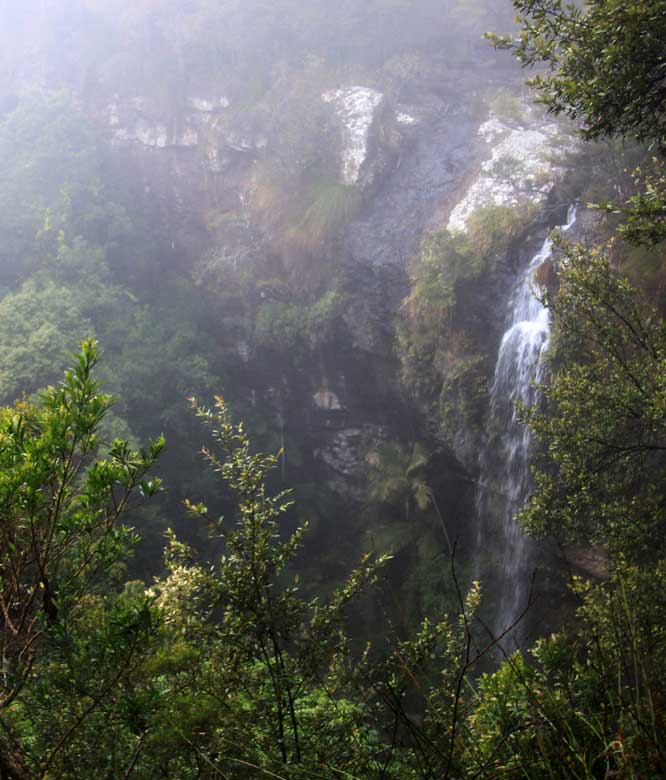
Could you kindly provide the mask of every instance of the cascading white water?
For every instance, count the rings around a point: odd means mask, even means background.
[[[517,418],[519,403],[532,407],[538,400],[535,384],[542,382],[544,366],[542,357],[550,341],[550,313],[537,297],[534,288],[534,273],[552,254],[552,243],[549,237],[518,279],[512,293],[509,310],[509,326],[502,339],[498,354],[490,400],[489,433],[486,447],[480,458],[480,486],[477,494],[478,550],[495,572],[491,577],[496,598],[493,626],[498,633],[513,625],[526,605],[530,583],[530,541],[523,533],[515,519],[515,514],[526,499],[530,488],[530,431]],[[565,225],[559,226],[562,232],[569,230],[576,221],[576,209],[570,207]]]

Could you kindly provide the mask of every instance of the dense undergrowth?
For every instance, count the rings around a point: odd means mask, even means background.
[[[4,729],[0,747],[0,766],[6,778],[58,777],[300,777],[304,775],[367,777],[559,777],[660,777],[662,765],[663,564],[657,548],[648,568],[639,549],[636,564],[627,557],[642,529],[630,528],[609,548],[611,574],[599,584],[574,583],[581,603],[575,632],[542,639],[528,652],[508,653],[496,671],[478,675],[491,654],[503,653],[503,636],[493,637],[476,613],[484,593],[476,583],[465,596],[458,589],[458,611],[434,623],[426,620],[411,640],[388,631],[386,641],[359,648],[346,629],[348,606],[376,583],[387,560],[365,555],[345,583],[323,598],[304,598],[289,565],[307,543],[306,527],[285,535],[282,521],[292,504],[290,491],[269,495],[265,479],[281,458],[253,453],[242,425],[235,425],[222,398],[211,411],[192,400],[193,411],[211,431],[213,444],[201,450],[205,459],[232,492],[236,505],[235,518],[218,518],[201,502],[186,502],[191,514],[225,544],[222,557],[207,564],[169,530],[165,548],[165,573],[151,585],[123,580],[123,562],[139,539],[121,520],[130,501],[149,498],[162,488],[150,474],[165,442],[135,451],[119,438],[108,444],[97,433],[112,401],[94,382],[97,347],[90,341],[58,388],[47,388],[35,402],[4,409],[0,428],[3,510],[2,545],[3,679],[0,698]],[[408,469],[418,495],[429,491],[417,479],[424,457],[415,451]],[[575,293],[580,266],[563,278],[563,288]],[[563,377],[550,391],[560,402],[568,396]],[[650,498],[640,516],[652,518]]]

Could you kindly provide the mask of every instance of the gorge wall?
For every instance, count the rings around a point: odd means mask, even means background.
[[[311,585],[338,578],[363,548],[390,549],[391,608],[406,622],[418,602],[420,612],[448,605],[453,594],[445,578],[450,556],[437,514],[450,538],[458,541],[458,566],[464,583],[476,576],[511,589],[501,570],[520,543],[508,534],[499,562],[483,552],[493,541],[485,519],[501,469],[529,469],[526,458],[514,465],[493,425],[499,424],[498,405],[514,398],[515,390],[493,380],[495,362],[516,284],[529,284],[530,260],[550,227],[562,224],[572,192],[564,192],[574,150],[568,133],[528,105],[512,62],[487,48],[470,27],[453,47],[450,34],[424,38],[428,17],[418,18],[408,50],[347,52],[334,65],[321,53],[273,54],[267,62],[245,64],[243,51],[199,63],[192,51],[206,39],[202,16],[161,7],[134,29],[137,45],[109,43],[102,61],[85,49],[63,58],[41,26],[57,12],[42,3],[42,18],[16,20],[22,35],[6,44],[11,49],[30,41],[33,57],[4,77],[1,104],[7,122],[32,94],[65,90],[95,131],[101,178],[144,228],[149,260],[115,271],[138,301],[166,312],[155,337],[157,360],[183,362],[182,354],[163,347],[160,328],[178,345],[177,312],[194,330],[186,355],[200,361],[164,388],[174,409],[186,393],[222,391],[264,448],[285,450],[278,481],[295,488],[301,517],[312,519],[322,558],[305,563]],[[196,436],[169,405],[169,415],[150,408],[150,390],[119,410],[137,435],[165,427],[175,445],[165,464],[174,484],[171,512],[192,483],[185,447]],[[57,31],[93,12],[77,3]],[[519,592],[534,560],[513,569]],[[417,484],[427,484],[430,498],[419,505]],[[110,370],[111,386],[124,393],[117,371]],[[110,358],[126,349],[109,339]],[[159,293],[166,278],[174,295]],[[137,65],[138,49],[151,56]],[[426,453],[416,468],[417,445]]]

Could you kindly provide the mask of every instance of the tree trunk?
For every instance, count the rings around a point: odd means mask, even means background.
[[[25,766],[16,748],[11,743],[7,734],[0,734],[0,780],[34,780],[34,775]]]

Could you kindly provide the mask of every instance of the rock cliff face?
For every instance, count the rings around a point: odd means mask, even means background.
[[[565,171],[561,156],[570,149],[557,127],[523,106],[519,118],[489,115],[486,99],[515,76],[501,71],[494,59],[444,66],[434,55],[427,68],[400,84],[380,71],[345,77],[324,70],[300,81],[288,74],[258,99],[251,88],[194,75],[182,81],[182,89],[159,83],[105,89],[93,78],[77,87],[80,104],[96,124],[106,146],[109,170],[124,180],[136,207],[146,213],[164,249],[164,266],[182,272],[209,299],[227,292],[208,279],[206,262],[219,261],[236,270],[260,255],[268,267],[264,286],[249,293],[259,307],[267,296],[279,306],[305,305],[331,291],[348,301],[338,336],[297,359],[289,349],[276,350],[257,344],[256,333],[236,329],[237,385],[247,415],[261,419],[286,447],[284,478],[290,483],[311,482],[326,489],[331,505],[326,519],[360,517],[368,502],[369,452],[394,442],[406,449],[420,440],[432,454],[429,478],[453,535],[470,536],[482,433],[460,418],[455,430],[444,431],[437,413],[409,397],[401,381],[394,326],[409,288],[407,267],[425,236],[437,231],[465,232],[470,215],[482,205],[511,205],[533,210],[535,222],[544,223],[542,210]],[[488,355],[496,354],[506,315],[506,301],[519,268],[533,248],[529,242],[501,259],[492,275],[473,283],[473,326],[483,334]],[[361,518],[355,522],[355,546],[364,533]],[[44,74],[24,74],[20,80],[44,82]],[[349,534],[351,521],[326,533]]]
[[[519,104],[521,116],[518,121],[501,120],[493,115],[479,127],[477,133],[485,142],[491,156],[482,164],[481,169],[462,199],[451,212],[447,226],[451,232],[464,232],[470,215],[480,207],[493,206],[509,206],[522,209],[536,209],[541,206],[566,173],[567,159],[576,147],[571,135],[565,132],[561,123],[544,121],[531,106]]]
[[[532,263],[532,257],[548,230],[566,221],[567,203],[548,206],[551,195],[556,201],[558,188],[569,173],[578,145],[571,128],[565,124],[547,120],[529,104],[516,100],[514,107],[517,116],[500,118],[493,114],[477,128],[476,135],[483,143],[483,160],[460,198],[449,212],[446,228],[452,235],[465,235],[469,228],[470,217],[481,209],[510,208],[522,224],[517,242],[510,245],[502,257],[495,258],[494,269],[476,284],[475,296],[482,304],[481,314],[485,353],[489,360],[485,381],[487,388],[487,411],[491,413],[494,368],[506,324],[510,321],[515,295],[516,279],[521,280],[524,268]],[[453,434],[455,454],[473,473],[480,453],[486,445],[484,440],[489,423],[485,420],[482,430],[472,431],[461,419],[460,426]]]
[[[215,226],[222,220],[227,239],[229,219],[248,223],[250,233],[256,229],[269,242],[274,241],[275,221],[267,212],[261,173],[270,166],[291,166],[279,198],[294,198],[302,171],[314,163],[306,158],[310,150],[298,146],[321,144],[324,158],[334,150],[339,183],[367,199],[376,194],[399,162],[402,149],[409,145],[415,119],[389,100],[383,92],[367,86],[349,84],[298,99],[296,110],[316,119],[308,133],[294,128],[306,121],[288,113],[294,106],[284,106],[284,116],[268,109],[246,109],[221,92],[200,89],[182,98],[178,106],[166,106],[153,95],[125,96],[116,93],[105,103],[98,97],[88,108],[111,147],[112,165],[128,172],[144,192],[146,207],[158,216],[167,242],[173,244],[174,254],[188,256],[192,263],[205,245],[213,246],[221,235]]]
[[[381,121],[381,115],[385,98],[382,93],[370,88],[361,86],[354,86],[326,92],[322,95],[322,99],[333,106],[336,116],[342,127],[343,140],[341,160],[342,178],[345,184],[352,186],[359,184],[364,166],[367,169],[372,145],[378,146],[376,125]]]
[[[471,75],[465,70],[448,74],[449,82],[425,84],[397,103],[379,89],[361,84],[340,85],[311,96],[313,114],[324,107],[322,118],[337,158],[336,169],[340,184],[363,195],[362,206],[355,217],[340,226],[323,251],[344,268],[348,284],[365,304],[347,313],[356,340],[325,351],[311,364],[296,370],[272,365],[243,342],[249,395],[300,444],[301,457],[340,500],[361,506],[367,497],[367,453],[383,442],[430,438],[431,448],[443,453],[442,465],[449,473],[434,476],[443,486],[452,474],[463,474],[458,495],[444,497],[459,510],[452,522],[460,531],[474,512],[471,487],[478,478],[478,453],[484,437],[461,421],[453,437],[439,436],[437,422],[405,399],[394,354],[392,323],[407,291],[406,266],[426,234],[443,228],[464,233],[469,215],[483,205],[509,205],[532,210],[537,223],[544,218],[541,209],[566,172],[564,158],[572,144],[559,127],[521,104],[518,119],[491,115],[468,97],[481,78],[492,85],[491,68]],[[160,115],[148,98],[114,99],[99,118],[123,166],[134,164],[148,202],[159,204],[176,253],[189,255],[192,263],[202,247],[214,245],[221,234],[210,223],[210,213],[233,213],[245,222],[248,236],[264,233],[263,240],[271,243],[270,229],[256,206],[257,169],[274,158],[280,143],[274,116],[244,116],[223,92],[199,91],[185,98],[183,112],[171,117]],[[483,317],[489,356],[495,353],[503,328],[507,299],[518,267],[532,251],[530,241],[523,250],[514,248],[494,275],[481,281],[475,294]],[[256,360],[267,362],[259,372],[253,368]]]

